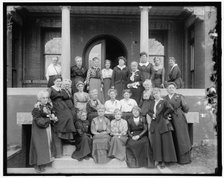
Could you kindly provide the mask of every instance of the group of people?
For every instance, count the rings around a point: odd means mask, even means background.
[[[155,66],[147,61],[147,53],[140,53],[140,64],[135,61],[131,63],[130,70],[125,65],[126,60],[123,56],[118,58],[118,64],[114,69],[110,69],[110,61],[106,60],[105,65],[105,69],[100,69],[98,57],[93,58],[93,66],[87,70],[82,65],[82,57],[75,57],[76,65],[71,68],[71,80],[62,78],[60,74],[60,68],[55,59],[48,69],[47,75],[48,83],[48,90],[39,92],[37,101],[32,112],[33,117],[32,132],[30,151],[30,164],[35,165],[35,169],[39,172],[44,171],[46,164],[53,162],[54,157],[62,157],[62,144],[65,143],[75,144],[76,148],[71,157],[78,160],[88,159],[92,157],[96,163],[106,163],[114,158],[125,161],[130,168],[143,167],[151,168],[157,166],[164,168],[166,163],[172,163],[177,162],[181,164],[191,163],[191,155],[190,157],[191,146],[186,118],[184,113],[188,112],[189,108],[183,96],[176,93],[176,89],[183,87],[180,71],[173,57],[168,60],[171,67],[168,81],[164,82],[164,69],[160,65],[158,58],[154,58]],[[162,98],[160,88],[167,88],[168,95]]]

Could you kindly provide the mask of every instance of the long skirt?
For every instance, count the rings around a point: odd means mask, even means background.
[[[127,136],[114,136],[111,138],[110,147],[110,148],[108,156],[110,157],[114,157],[122,161],[124,161],[126,158],[126,147],[125,147],[127,139]]]
[[[150,168],[155,167],[152,155],[152,149],[151,147],[148,139],[147,136],[144,136],[138,140],[128,139],[126,146],[126,162],[128,167],[135,168],[142,167],[146,167]]]
[[[111,87],[111,78],[106,78],[102,81],[104,81],[103,87],[104,97],[105,101],[109,100],[110,98],[108,94],[108,91]]]
[[[89,89],[90,91],[94,89],[97,89],[98,93],[98,97],[101,103],[104,103],[104,99],[103,92],[101,87],[102,85],[101,84],[101,80],[99,79],[94,78],[90,78]]]
[[[94,135],[93,137],[93,141],[92,156],[95,162],[98,163],[106,163],[110,161],[110,157],[109,159],[108,154],[110,146],[110,138],[112,138],[108,135],[103,135],[99,134],[101,135]]]
[[[76,143],[75,141],[76,150],[73,152],[72,157],[72,158],[76,159],[80,159],[85,157],[91,154],[92,148],[92,139],[88,136],[85,134],[84,135],[76,137],[75,139]]]
[[[191,156],[190,152],[191,148],[191,144],[189,135],[187,122],[185,117],[183,115],[179,114],[178,117],[173,118],[172,121],[174,128],[174,143],[176,148],[178,163],[182,164],[186,164],[191,162]]]
[[[160,133],[160,132],[159,128],[155,128],[153,132],[151,132],[151,141],[153,152],[153,158],[155,161],[162,162],[177,162],[177,160],[175,148],[172,136],[172,132],[170,131],[164,133]]]
[[[138,105],[140,102],[140,100],[142,96],[143,88],[141,87],[137,87],[139,88],[131,88],[131,92],[132,92],[131,98],[135,100],[137,103]]]
[[[117,83],[116,84],[115,82],[114,87],[117,91],[117,95],[116,99],[119,100],[121,100],[123,97],[123,91],[126,87],[126,84],[119,82]]]

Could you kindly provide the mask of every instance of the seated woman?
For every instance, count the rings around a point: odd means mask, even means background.
[[[62,146],[61,139],[63,139],[69,141],[74,139],[74,135],[76,132],[76,130],[74,124],[73,116],[71,111],[63,99],[63,93],[61,88],[62,78],[60,77],[55,77],[54,81],[54,85],[49,89],[50,94],[50,98],[53,104],[53,108],[55,111],[55,115],[57,116],[58,120],[58,121],[54,126],[54,135],[53,135],[55,140],[56,146],[57,157],[60,157],[62,154]]]
[[[145,167],[150,168],[154,167],[154,163],[152,155],[152,148],[147,136],[147,124],[144,117],[141,117],[140,114],[141,109],[139,107],[135,106],[132,111],[133,116],[132,117],[128,119],[128,140],[126,144],[126,160],[127,166],[132,168]]]
[[[108,92],[108,94],[110,98],[110,100],[107,100],[104,105],[106,110],[105,112],[105,116],[109,119],[111,120],[114,119],[114,113],[115,109],[120,109],[121,105],[120,106],[120,101],[116,100],[117,92],[117,90],[115,89],[109,89]]]
[[[78,92],[74,93],[73,98],[74,96],[74,104],[75,108],[79,111],[84,110],[86,110],[86,105],[89,100],[89,94],[85,92],[84,91],[84,86],[85,86],[83,82],[82,81],[78,81],[76,85],[76,86],[78,90]]]
[[[74,103],[72,95],[71,90],[72,81],[69,79],[64,79],[63,82],[62,86],[62,90],[60,91],[62,91],[63,99],[67,105],[70,110],[71,110],[73,116],[73,120],[75,124],[77,112],[74,106]]]
[[[141,108],[141,112],[142,116],[146,117],[146,115],[148,111],[150,101],[152,98],[151,94],[152,90],[152,85],[151,80],[147,79],[143,82],[143,86],[145,89],[143,92],[141,100],[139,106]]]
[[[54,159],[55,153],[55,149],[54,144],[52,140],[52,133],[51,127],[54,122],[57,122],[57,118],[54,114],[53,107],[52,103],[49,100],[49,92],[44,90],[39,92],[37,96],[38,100],[38,102],[36,103],[32,112],[33,119],[32,124],[32,131],[30,147],[29,160],[30,165],[34,165],[35,167],[36,172],[40,173],[41,172],[45,171],[45,165],[53,161]]]
[[[131,97],[131,93],[130,89],[127,89],[123,90],[123,97],[124,97],[121,101],[120,99],[121,110],[123,114],[123,118],[126,120],[132,116],[132,110],[134,106],[137,106],[137,102],[133,99],[129,97]]]
[[[98,116],[97,108],[100,104],[101,106],[101,103],[99,99],[98,98],[98,91],[95,89],[94,89],[90,91],[90,99],[87,103],[86,107],[87,113],[87,117],[90,123],[91,123],[92,119]]]
[[[165,98],[172,106],[174,110],[174,113],[172,113],[172,118],[171,123],[172,121],[175,130],[174,133],[174,143],[176,147],[176,148],[178,163],[182,164],[186,164],[191,162],[191,143],[188,130],[188,125],[185,114],[189,111],[189,107],[186,102],[184,96],[176,93],[176,89],[177,87],[175,83],[171,82],[172,83],[168,83],[168,85],[167,90],[168,94]]]
[[[111,140],[110,144],[110,148],[108,156],[110,157],[114,157],[120,160],[120,161],[124,161],[126,157],[126,147],[125,147],[127,139],[127,132],[128,128],[127,121],[121,118],[122,117],[122,113],[119,109],[115,109],[114,113],[115,117],[115,119],[111,121],[111,133],[110,133],[112,137]]]
[[[91,131],[94,136],[93,137],[93,141],[92,156],[95,162],[98,163],[106,163],[111,159],[108,157],[108,153],[110,146],[110,138],[111,138],[109,134],[110,134],[110,121],[104,116],[105,112],[105,108],[103,105],[99,105],[97,108],[98,116],[92,120],[91,127]]]
[[[75,137],[75,143],[76,149],[73,153],[71,157],[80,161],[84,159],[89,159],[90,155],[91,157],[92,147],[92,137],[90,133],[90,123],[87,119],[87,115],[86,111],[79,111],[78,115],[78,119],[76,123],[75,124],[78,134]]]
[[[151,122],[149,130],[151,137],[153,152],[153,158],[160,167],[163,168],[165,167],[165,163],[176,162],[177,162],[176,153],[173,140],[172,134],[173,128],[169,120],[169,116],[173,111],[172,107],[167,101],[162,99],[160,95],[160,89],[156,88],[153,90],[153,94],[154,100],[151,100],[151,101],[149,105],[149,111],[148,113],[151,119]]]

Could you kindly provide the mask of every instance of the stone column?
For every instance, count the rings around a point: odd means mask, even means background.
[[[148,13],[151,8],[151,6],[141,6],[140,8],[141,12],[140,27],[140,52],[144,52],[143,51],[147,53],[148,55],[149,51],[149,20],[148,16],[149,17]]]
[[[8,18],[7,21],[7,87],[12,87],[12,20],[11,22],[12,16],[10,15],[6,18]]]
[[[62,78],[65,79],[70,79],[70,63],[71,57],[70,40],[70,6],[63,6],[61,7],[62,13],[62,53],[61,57],[62,73]]]

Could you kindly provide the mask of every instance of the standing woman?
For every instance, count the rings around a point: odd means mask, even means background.
[[[53,108],[55,111],[55,115],[57,116],[58,120],[58,121],[54,126],[54,130],[56,142],[56,149],[58,157],[60,157],[62,153],[62,148],[61,139],[68,140],[72,140],[74,139],[74,135],[76,132],[76,130],[74,124],[73,116],[71,111],[68,107],[63,99],[63,93],[61,90],[62,78],[60,77],[55,77],[54,81],[54,85],[50,88],[50,98],[53,104]]]
[[[91,127],[91,131],[94,136],[93,137],[93,141],[92,156],[95,162],[98,163],[106,163],[111,159],[108,157],[108,153],[110,146],[110,138],[111,138],[109,134],[110,134],[110,121],[104,115],[105,111],[105,107],[102,105],[101,105],[97,108],[98,116],[92,120]]]
[[[101,102],[104,103],[103,90],[102,92],[103,85],[102,70],[101,72],[100,65],[100,61],[98,57],[95,57],[91,60],[93,61],[93,65],[92,67],[88,69],[86,81],[87,86],[88,86],[89,91],[90,91],[94,89],[96,89],[98,92],[98,97]]]
[[[135,100],[139,105],[140,101],[142,94],[143,89],[142,84],[144,81],[144,77],[140,71],[138,69],[138,63],[135,61],[134,60],[131,64],[131,72],[129,73],[128,80],[127,88],[129,88],[131,90],[132,94],[131,98],[135,99]]]
[[[52,131],[51,127],[52,127],[54,122],[57,122],[57,117],[55,117],[52,104],[49,100],[49,92],[44,90],[39,92],[37,96],[38,100],[38,102],[36,103],[32,112],[33,119],[32,124],[32,131],[30,147],[29,160],[30,165],[34,165],[36,172],[41,172],[45,171],[45,167],[47,163],[49,163],[53,161],[55,156],[55,149],[54,144],[52,138]]]
[[[176,84],[177,88],[183,88],[183,81],[181,77],[181,72],[178,65],[177,66],[176,61],[174,57],[169,57],[169,61],[170,69],[168,76],[168,82],[174,82]]]
[[[115,68],[114,66],[112,78],[112,88],[115,88],[116,89],[118,94],[117,93],[117,98],[118,100],[122,99],[122,93],[125,88],[126,88],[127,84],[128,77],[129,71],[125,64],[126,63],[126,59],[122,56],[121,56],[119,57],[118,58],[118,64]]]
[[[164,88],[164,84],[165,70],[161,64],[161,62],[160,58],[156,57],[154,59],[154,63],[155,65],[153,67],[153,72],[151,80],[152,80],[153,86],[153,87],[160,88]]]
[[[150,134],[149,133],[150,137],[153,151],[153,158],[160,167],[163,168],[165,167],[165,163],[177,162],[177,160],[175,148],[172,135],[173,128],[169,120],[170,120],[169,116],[173,111],[171,106],[167,101],[162,99],[160,93],[160,89],[156,88],[155,87],[152,93],[154,98],[155,99],[150,101],[148,115],[150,116],[151,122],[149,130]]]
[[[104,86],[103,84],[103,89],[105,101],[109,100],[108,91],[111,87],[111,82],[113,71],[110,67],[111,66],[111,62],[110,60],[106,60],[105,63],[105,67],[106,68],[102,69],[102,75]]]
[[[48,67],[46,73],[46,77],[48,82],[48,86],[49,88],[54,85],[54,81],[53,83],[55,77],[57,76],[61,76],[61,66],[62,65],[58,64],[58,57],[54,57],[52,58],[52,62]]]
[[[191,153],[190,155],[191,148],[191,144],[188,130],[188,126],[185,114],[183,114],[189,112],[189,108],[183,96],[179,94],[176,93],[176,89],[177,87],[175,83],[168,83],[168,87],[167,88],[168,94],[165,98],[172,106],[174,110],[174,112],[172,115],[172,121],[174,128],[175,132],[174,133],[174,141],[176,148],[178,163],[182,164],[186,164],[191,162]]]
[[[140,110],[142,110],[138,107],[134,107],[132,111],[133,116],[129,119],[128,120],[128,140],[126,144],[126,160],[127,166],[132,168],[145,167],[150,168],[154,167],[154,163],[152,155],[152,148],[147,136],[147,124],[144,118],[140,116]]]
[[[140,61],[138,67],[138,68],[142,73],[144,77],[144,80],[149,79],[150,81],[153,73],[153,66],[149,61],[148,63],[147,57],[147,53],[145,52],[141,52],[140,55]]]
[[[72,94],[73,94],[78,91],[76,87],[77,82],[79,81],[84,82],[86,78],[87,73],[87,69],[83,66],[82,65],[82,58],[80,56],[76,56],[74,60],[75,60],[75,65],[71,67],[71,72],[72,88]]]

